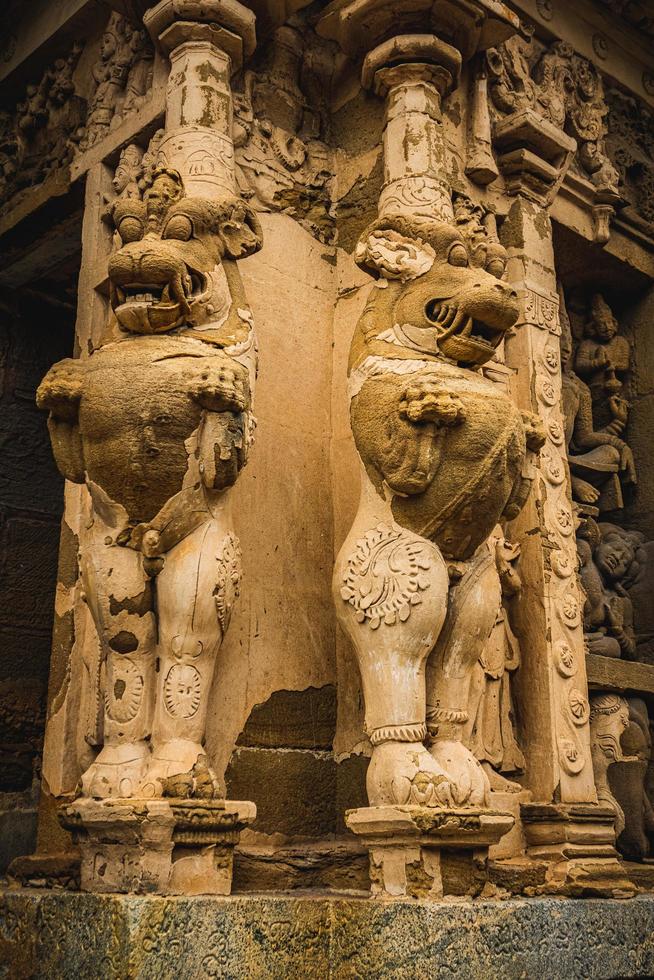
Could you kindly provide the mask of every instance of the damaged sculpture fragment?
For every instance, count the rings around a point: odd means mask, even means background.
[[[227,804],[217,777],[208,764],[203,743],[214,666],[240,584],[240,551],[231,520],[230,495],[248,456],[254,425],[252,402],[256,372],[256,340],[236,261],[262,247],[257,216],[236,192],[231,135],[230,57],[212,43],[210,26],[201,19],[188,25],[192,39],[167,34],[171,12],[165,2],[148,13],[147,25],[171,57],[173,73],[187,86],[184,107],[176,101],[176,87],[169,89],[165,132],[157,138],[156,165],[146,172],[142,194],[133,176],[116,184],[120,194],[109,211],[118,238],[108,267],[111,307],[105,342],[85,358],[56,363],[38,389],[38,405],[50,413],[48,424],[57,466],[68,480],[87,485],[89,531],[81,552],[82,584],[101,645],[101,749],[81,779],[81,797],[65,811],[64,820],[78,834],[83,850],[82,883],[90,889],[229,892],[234,834],[254,817],[254,804]],[[251,40],[253,15],[239,7],[240,29]],[[217,108],[212,120],[200,111],[207,99]],[[219,15],[208,3],[203,17]],[[101,854],[109,870],[98,871]],[[120,161],[129,174],[129,154]]]

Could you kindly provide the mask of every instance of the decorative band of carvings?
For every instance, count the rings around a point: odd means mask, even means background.
[[[464,724],[468,719],[468,715],[467,711],[442,708],[438,707],[434,707],[427,705],[427,724],[431,728],[441,722],[449,722],[457,724]]]
[[[375,746],[389,741],[406,742],[422,742],[426,738],[427,732],[427,726],[423,723],[413,724],[381,727],[374,730],[370,733],[370,740],[373,746]]]
[[[556,294],[543,291],[526,282],[521,291],[521,312],[516,326],[523,324],[531,324],[548,331],[552,334],[558,335],[560,331],[559,314],[559,300]]]

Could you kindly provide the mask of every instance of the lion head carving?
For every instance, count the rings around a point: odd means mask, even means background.
[[[376,339],[433,356],[441,356],[463,366],[480,366],[490,359],[506,333],[516,321],[519,313],[517,292],[498,278],[504,273],[506,254],[499,244],[482,252],[477,248],[471,252],[458,228],[442,222],[419,222],[399,215],[379,217],[363,234],[355,254],[356,261],[377,277],[388,281],[384,297],[375,296],[377,316],[362,326],[367,340]]]
[[[258,251],[262,243],[261,228],[256,214],[240,197],[230,195],[221,200],[185,197],[181,176],[174,170],[159,168],[153,172],[142,199],[118,200],[113,209],[113,220],[123,246],[109,258],[109,273],[111,304],[121,328],[130,333],[145,334],[162,333],[184,325],[196,327],[227,316],[232,301],[222,263],[239,259]]]

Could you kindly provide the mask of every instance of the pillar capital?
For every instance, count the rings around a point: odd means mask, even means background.
[[[230,58],[233,71],[242,67],[244,59],[251,55],[256,47],[255,14],[237,0],[206,0],[201,5],[195,0],[163,0],[144,14],[143,21],[154,42],[168,55],[181,45],[188,42],[203,42],[225,52]]]
[[[457,87],[460,75],[462,59],[458,50],[432,34],[412,34],[408,35],[397,35],[377,46],[367,53],[363,62],[361,79],[363,87],[373,89],[377,95],[384,97],[394,88],[404,85],[414,85],[422,82],[434,87],[441,97]]]
[[[208,197],[218,197],[235,193],[233,136],[233,104],[230,81],[232,73],[243,65],[243,61],[255,48],[255,14],[237,0],[162,0],[144,14],[144,24],[155,42],[170,58],[171,65],[166,98],[166,134],[159,150],[159,161],[182,174],[187,193]]]
[[[419,0],[409,5],[398,5],[396,0],[334,0],[325,9],[317,25],[317,31],[325,37],[337,41],[346,54],[354,58],[365,55],[373,48],[390,37],[428,32],[455,48],[465,63],[476,52],[498,44],[520,30],[519,18],[499,0]]]

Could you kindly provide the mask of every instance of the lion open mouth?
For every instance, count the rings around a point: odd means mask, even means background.
[[[143,334],[163,332],[182,325],[188,320],[192,304],[200,302],[209,291],[208,279],[204,274],[189,270],[188,274],[174,276],[167,284],[143,283],[136,282],[128,285],[118,285],[112,282],[110,299],[113,310],[122,328],[130,332]]]
[[[505,334],[505,328],[501,326],[496,327],[471,315],[465,308],[465,304],[454,302],[450,304],[432,300],[426,305],[425,312],[426,316],[438,329],[437,344],[442,353],[447,357],[461,363],[482,364],[490,358]]]

